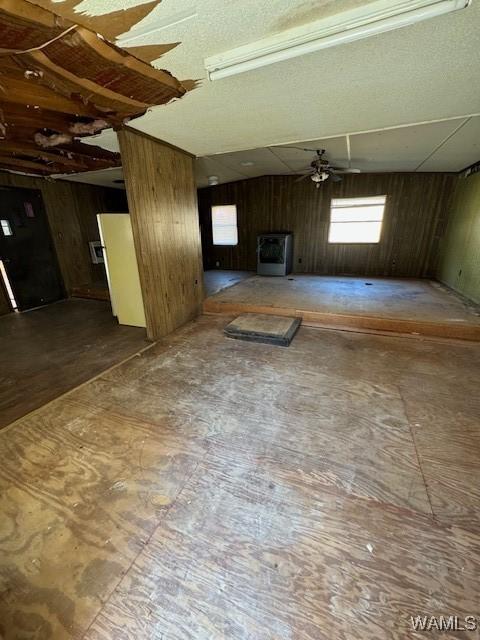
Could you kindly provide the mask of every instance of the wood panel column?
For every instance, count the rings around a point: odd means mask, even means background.
[[[148,339],[155,340],[161,338],[200,314],[203,297],[203,271],[196,188],[194,177],[194,158],[189,154],[128,128],[118,131],[126,187],[146,316]]]

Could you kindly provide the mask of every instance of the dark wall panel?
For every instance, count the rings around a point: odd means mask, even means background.
[[[205,268],[215,268],[217,260],[221,268],[254,270],[256,266],[256,235],[261,232],[287,230],[294,232],[294,271],[300,273],[339,274],[356,274],[376,276],[402,276],[415,277],[430,276],[435,274],[439,239],[445,225],[449,202],[457,177],[450,174],[347,174],[341,183],[325,183],[317,190],[309,179],[298,183],[295,176],[267,176],[198,190],[204,261]],[[377,244],[328,244],[328,234],[331,198],[373,196],[387,194],[381,241]],[[211,227],[211,206],[218,204],[237,204],[239,243],[236,247],[212,246]]]
[[[90,257],[88,242],[99,238],[96,214],[103,212],[119,212],[128,210],[124,191],[73,182],[23,176],[0,171],[0,187],[37,189],[41,192],[61,272],[67,292],[70,293],[74,287],[92,284],[104,277],[104,266],[92,264]]]
[[[0,316],[4,315],[11,312],[11,309],[7,293],[4,287],[2,282],[0,282]]]

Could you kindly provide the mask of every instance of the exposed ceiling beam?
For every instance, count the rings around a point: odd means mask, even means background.
[[[91,20],[81,12],[85,24],[97,26],[94,32],[69,19],[76,16],[76,0],[60,3],[50,1],[30,2],[26,0],[0,2],[0,167],[19,167],[42,174],[74,172],[119,166],[120,155],[92,146],[79,144],[76,140],[98,133],[101,129],[119,127],[126,121],[143,115],[149,107],[182,97],[187,90],[180,81],[166,71],[157,69],[115,46],[99,35],[104,27],[106,33],[122,25],[131,26],[130,20],[146,15],[153,6],[117,12],[97,20]]]
[[[45,150],[35,145],[21,142],[16,142],[2,141],[0,144],[0,155],[5,156],[6,153],[25,155],[34,158],[39,158],[58,163],[79,171],[86,170],[90,167],[79,157],[75,157],[74,154],[69,154],[73,157],[69,157],[68,152],[60,153]]]
[[[12,156],[13,155],[4,156],[0,154],[0,168],[8,168],[10,167],[23,169],[29,172],[36,172],[44,174],[49,174],[59,172],[61,169],[62,165],[49,166],[39,163]]]
[[[54,92],[47,87],[33,80],[22,80],[18,78],[8,77],[8,90],[0,94],[0,99],[5,102],[42,108],[55,112],[61,112],[80,116],[93,117],[99,117],[103,113],[91,105],[83,103],[79,100],[74,100]],[[3,79],[0,74],[0,86]]]

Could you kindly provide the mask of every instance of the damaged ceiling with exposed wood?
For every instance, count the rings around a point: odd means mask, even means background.
[[[129,121],[144,114],[149,107],[168,103],[183,96],[193,85],[187,81],[183,83],[166,71],[152,67],[150,61],[176,45],[163,45],[122,49],[110,42],[144,17],[157,5],[157,1],[97,17],[74,10],[81,0],[66,0],[61,3],[53,3],[49,0],[0,0],[0,169],[47,176],[59,173],[75,173],[120,166],[120,154],[96,146],[83,144],[82,139],[108,128],[117,128]]]

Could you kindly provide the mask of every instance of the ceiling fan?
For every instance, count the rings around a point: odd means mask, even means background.
[[[315,184],[318,189],[323,181],[330,180],[333,182],[340,182],[342,179],[340,174],[356,173],[360,173],[360,169],[343,168],[331,166],[328,160],[324,156],[326,152],[324,149],[312,149],[296,147],[287,147],[290,148],[294,148],[309,152],[313,152],[316,154],[309,166],[295,182],[301,181],[309,177]]]

